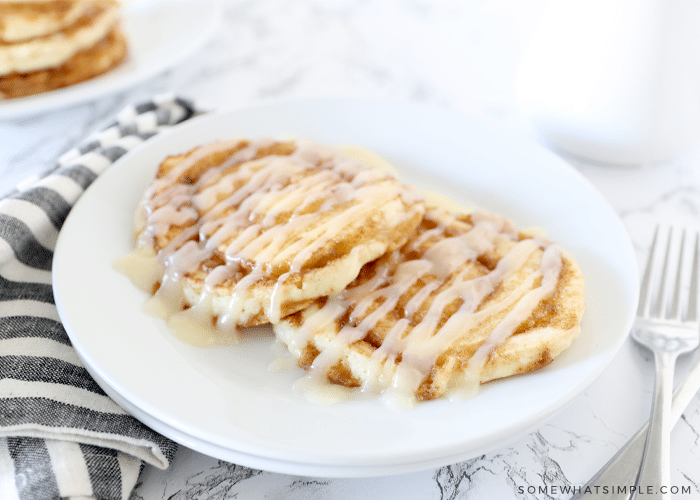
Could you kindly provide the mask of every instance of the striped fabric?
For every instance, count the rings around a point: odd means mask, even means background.
[[[110,399],[92,379],[78,358],[61,323],[54,303],[51,280],[53,250],[61,227],[72,206],[98,175],[129,150],[161,131],[196,115],[200,111],[192,102],[170,95],[161,95],[148,102],[126,108],[112,124],[60,158],[56,169],[0,199],[0,496],[3,500],[84,499],[128,499],[145,462],[164,469],[168,466],[176,450],[174,443],[154,432],[129,415]]]

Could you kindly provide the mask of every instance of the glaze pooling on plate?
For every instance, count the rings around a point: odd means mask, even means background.
[[[144,310],[164,319],[178,338],[201,345],[226,343],[238,333],[237,327],[271,323],[277,335],[316,380],[361,389],[368,394],[381,393],[390,406],[408,408],[418,400],[474,395],[482,382],[537,370],[549,364],[578,336],[584,304],[583,278],[577,265],[560,247],[540,237],[527,237],[507,218],[482,211],[461,215],[436,208],[426,213],[419,190],[400,184],[388,168],[373,168],[372,163],[387,164],[376,155],[365,154],[369,166],[309,140],[233,139],[203,145],[163,160],[137,214],[137,250],[116,262],[144,291],[153,293]]]
[[[627,337],[636,310],[638,285],[635,251],[621,221],[599,192],[576,169],[543,148],[483,121],[427,106],[375,101],[322,99],[261,104],[201,117],[150,141],[102,174],[78,201],[61,230],[54,258],[53,278],[56,301],[63,324],[82,361],[105,389],[127,403],[130,411],[157,430],[183,444],[223,460],[282,473],[335,477],[364,477],[423,470],[461,461],[506,445],[539,426],[588,387],[612,361]],[[133,214],[162,159],[213,140],[231,137],[284,137],[292,134],[326,144],[359,144],[377,152],[394,164],[404,182],[445,194],[470,207],[476,205],[505,215],[522,227],[545,226],[554,240],[573,253],[587,279],[587,302],[580,336],[551,365],[531,375],[487,384],[478,397],[463,401],[434,400],[405,412],[391,411],[375,400],[350,401],[326,407],[301,400],[290,390],[303,372],[270,372],[267,367],[276,357],[270,349],[271,333],[231,347],[200,349],[176,341],[165,324],[139,311],[146,295],[111,267],[115,259],[133,249]],[[110,301],[94,290],[110,291]],[[373,422],[371,428],[357,422]]]
[[[167,158],[161,165],[139,211],[140,224],[137,247],[151,254],[160,272],[150,273],[154,281],[140,284],[146,291],[156,290],[153,298],[166,313],[169,323],[180,322],[185,315],[192,323],[215,324],[218,329],[231,334],[238,327],[278,322],[282,318],[307,306],[315,299],[340,292],[356,277],[363,265],[402,245],[418,225],[424,212],[423,197],[417,189],[400,184],[388,170],[370,168],[327,147],[305,140],[278,141],[270,139],[249,140],[237,138],[203,145],[187,153]]]

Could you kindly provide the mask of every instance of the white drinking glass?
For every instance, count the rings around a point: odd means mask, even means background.
[[[515,97],[524,121],[544,143],[557,150],[594,161],[617,164],[641,164],[664,161],[700,142],[700,0],[551,0],[531,41],[520,62],[515,80]]]

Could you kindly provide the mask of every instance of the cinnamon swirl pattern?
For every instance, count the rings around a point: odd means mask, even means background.
[[[137,214],[137,249],[118,263],[118,267],[151,296],[145,310],[163,318],[181,338],[206,338],[205,345],[236,337],[241,327],[271,323],[274,333],[307,372],[298,387],[319,387],[318,382],[356,388],[355,392],[381,396],[391,407],[410,407],[417,402],[445,397],[471,397],[482,383],[543,368],[568,347],[578,335],[585,304],[583,274],[571,255],[547,238],[521,231],[509,220],[497,214],[441,208],[426,201],[418,189],[400,183],[388,169],[372,168],[331,148],[305,140],[233,139],[205,145],[162,162]]]
[[[467,215],[451,213],[440,209],[429,209],[417,230],[405,245],[364,266],[357,279],[338,295],[320,300],[313,306],[285,318],[273,328],[312,377],[382,395],[390,404],[403,407],[412,405],[415,400],[429,400],[449,395],[462,398],[472,396],[481,383],[535,370],[547,365],[568,346],[578,334],[584,306],[583,277],[578,266],[559,246],[542,238],[521,233],[510,221],[498,215],[478,211]]]
[[[356,277],[363,265],[402,245],[418,225],[424,212],[423,196],[415,188],[401,185],[390,172],[369,168],[330,149],[307,141],[288,141],[231,139],[206,145],[163,162],[146,196],[140,215],[138,246],[152,272],[140,286],[146,290],[155,291],[154,300],[164,316],[175,322],[185,320],[201,326],[213,321],[220,330],[233,334],[238,327],[277,322],[283,317],[304,308],[317,298],[338,293]]]

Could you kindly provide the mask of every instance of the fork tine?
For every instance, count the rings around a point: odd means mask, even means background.
[[[651,418],[641,465],[635,485],[666,484],[670,475],[670,425],[667,417],[673,386],[673,376],[677,355],[697,349],[700,344],[699,328],[697,319],[674,319],[664,318],[671,293],[666,288],[675,288],[674,304],[669,309],[687,309],[690,317],[697,317],[700,307],[697,303],[698,293],[698,270],[700,266],[700,241],[696,232],[694,252],[685,248],[687,232],[664,225],[663,232],[668,231],[665,255],[659,255],[655,258],[652,250],[643,280],[643,291],[645,298],[653,294],[653,306],[656,310],[636,318],[631,334],[633,339],[653,352],[656,369]],[[675,266],[675,258],[679,258],[678,269],[674,271],[676,282],[683,285],[672,284],[673,276],[667,276],[668,265]],[[691,285],[687,307],[679,295],[685,295],[686,284],[684,278],[689,278]],[[652,248],[656,245],[658,233],[655,233]],[[652,282],[655,292],[648,291]],[[688,276],[688,267],[692,267],[692,274]],[[692,260],[692,266],[688,266],[688,260]],[[679,239],[681,247],[676,249]],[[680,231],[677,238],[674,231]],[[641,304],[638,309],[646,307]]]
[[[684,261],[683,263],[686,230],[684,229],[681,235],[680,246],[675,283],[671,305],[671,307],[667,319],[676,319],[680,320],[681,315],[680,306],[680,299],[682,274]]]
[[[648,317],[649,309],[651,302],[651,293],[650,284],[654,257],[659,229],[658,224],[655,229],[647,260],[646,267],[640,287],[640,296],[637,313],[637,316],[642,317]]]
[[[698,279],[700,255],[699,241],[700,235],[696,233],[693,257],[692,270],[688,300],[687,315],[687,321],[697,321],[698,283]]]
[[[661,273],[656,304],[655,308],[652,314],[657,317],[661,317],[663,315],[665,308],[667,295],[666,290],[666,281],[670,250],[673,232],[673,228],[669,228],[669,230],[665,253]]]

